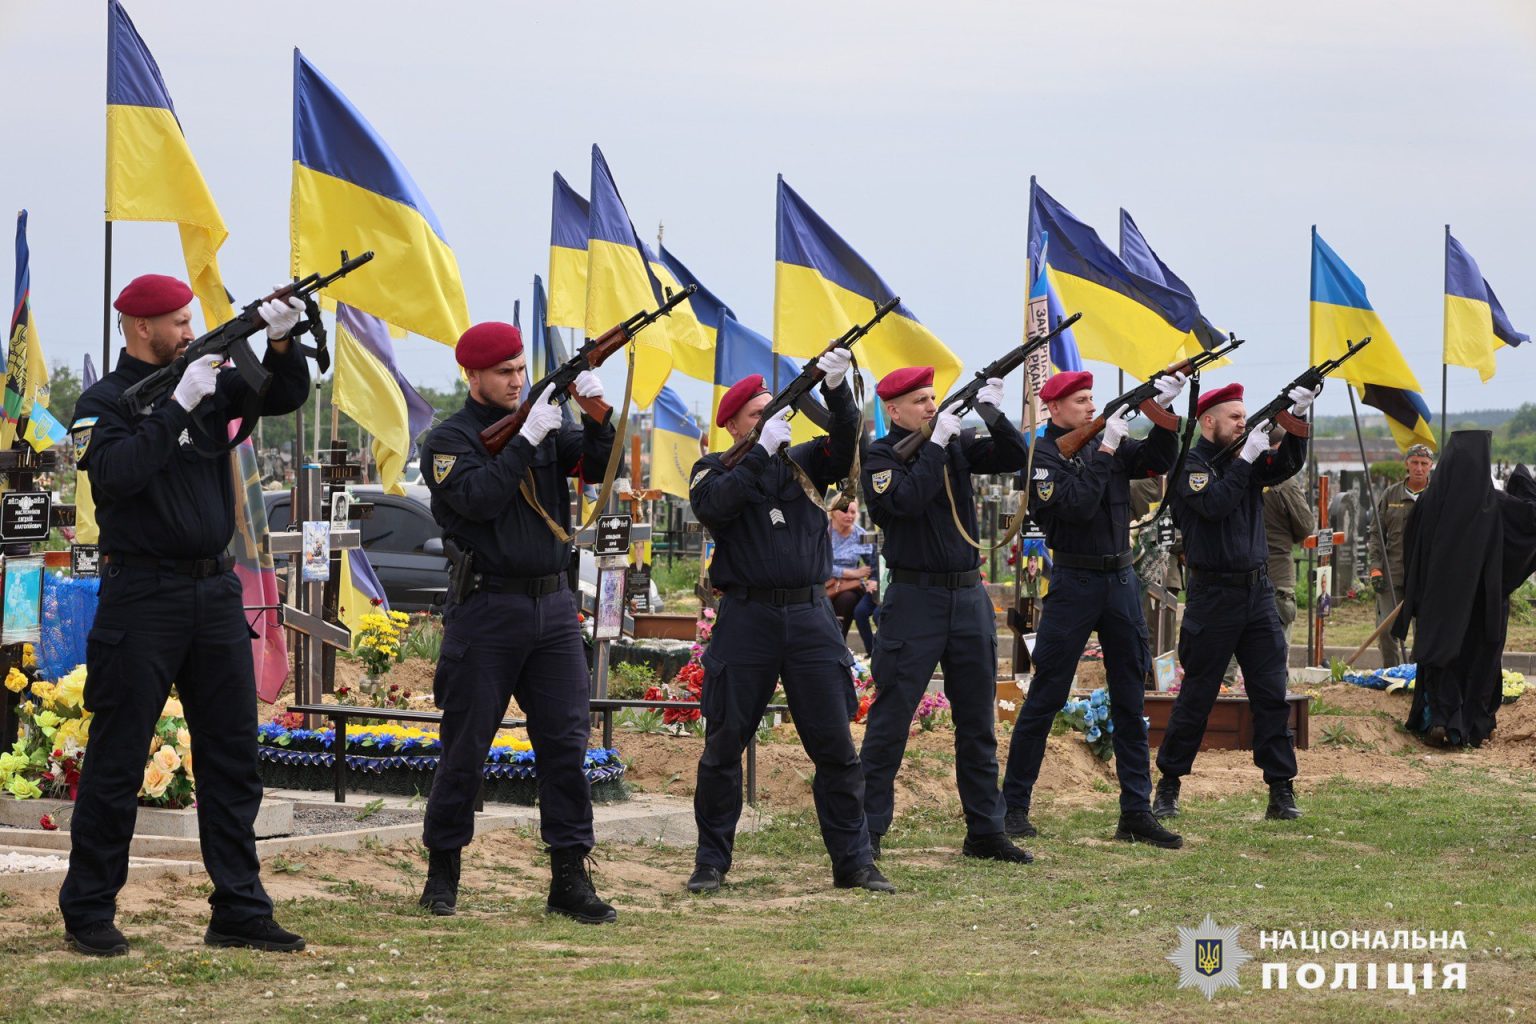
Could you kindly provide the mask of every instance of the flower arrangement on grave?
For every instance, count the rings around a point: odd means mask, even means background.
[[[1502,673],[1502,701],[1507,704],[1512,703],[1521,697],[1526,692],[1527,684],[1525,676],[1521,673],[1505,669]]]
[[[353,652],[364,664],[366,676],[360,686],[363,693],[378,707],[395,706],[384,689],[382,678],[391,666],[404,659],[403,637],[409,625],[409,616],[402,612],[377,610],[363,615],[354,643]]]
[[[5,689],[22,696],[18,705],[19,733],[9,753],[0,754],[0,788],[19,798],[76,798],[92,717],[82,704],[87,672],[83,664],[54,682],[30,679],[21,669],[13,667],[4,680]],[[139,795],[141,805],[181,809],[195,802],[195,779],[190,737],[181,704],[173,695],[166,703],[152,735]]]
[[[1109,761],[1113,756],[1113,735],[1115,728],[1111,712],[1111,702],[1107,688],[1101,687],[1096,689],[1086,698],[1068,700],[1053,722],[1053,734],[1071,730],[1077,732],[1093,753],[1102,760]]]
[[[931,731],[949,721],[951,705],[943,693],[925,693],[914,710],[913,723],[922,731]]]
[[[711,639],[715,621],[715,611],[705,607],[696,623],[696,639],[690,650],[690,659],[670,681],[652,686],[646,690],[643,699],[650,701],[671,702],[696,702],[701,700],[704,677],[702,657]],[[702,715],[698,708],[678,708],[662,710],[662,723],[676,732],[702,733]]]
[[[855,693],[858,699],[857,707],[853,720],[854,724],[867,722],[869,710],[876,696],[876,691],[873,677],[866,660],[856,657],[852,671]]]

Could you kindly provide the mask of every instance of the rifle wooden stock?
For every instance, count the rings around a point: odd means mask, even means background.
[[[894,452],[898,458],[904,462],[909,461],[916,455],[922,444],[929,440],[932,435],[933,423],[929,421],[893,445]]]
[[[530,403],[520,403],[518,410],[501,418],[480,433],[481,442],[492,456],[497,455],[520,431],[530,411]],[[592,342],[585,352],[575,357],[585,359],[587,369],[594,369],[633,338],[623,323],[613,327]],[[577,395],[573,381],[566,389],[583,413],[600,423],[607,422],[613,408],[600,397],[590,398]]]
[[[1105,416],[1100,415],[1084,426],[1064,435],[1057,440],[1057,448],[1062,456],[1069,459],[1076,455],[1086,444],[1103,431],[1107,421]],[[1139,411],[1146,416],[1156,425],[1172,431],[1177,430],[1180,420],[1178,416],[1160,405],[1154,399],[1147,399],[1138,406]]]

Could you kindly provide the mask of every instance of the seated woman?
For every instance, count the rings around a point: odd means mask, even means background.
[[[872,547],[867,539],[867,532],[858,523],[859,502],[850,495],[842,493],[829,508],[829,531],[833,561],[833,576],[826,581],[827,595],[840,622],[845,639],[852,622],[856,620],[866,652],[873,650],[874,636],[871,621],[878,606],[878,586],[872,575]]]

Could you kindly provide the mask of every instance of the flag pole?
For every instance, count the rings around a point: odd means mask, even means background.
[[[1307,625],[1307,649],[1309,653],[1314,650],[1314,633],[1316,621],[1316,603],[1318,599],[1314,568],[1315,546],[1306,547],[1308,608]],[[1314,442],[1315,430],[1309,429],[1307,441],[1307,473],[1308,503],[1312,508],[1317,508],[1317,471]],[[1309,256],[1309,349],[1311,345],[1311,297],[1315,294],[1316,240],[1316,224],[1311,227],[1312,250]],[[1317,418],[1315,409],[1308,408],[1308,426],[1315,425]]]
[[[1448,371],[1448,365],[1445,359],[1445,341],[1444,332],[1448,330],[1448,322],[1443,329],[1442,346],[1442,374],[1441,413],[1439,447],[1443,450],[1445,443]],[[1447,274],[1448,270],[1449,224],[1445,224],[1446,243],[1444,250]],[[1444,309],[1444,300],[1442,304]]]
[[[111,309],[112,257],[112,222],[109,218],[105,223],[103,314],[102,361],[101,373],[105,374],[112,369],[110,358]]]

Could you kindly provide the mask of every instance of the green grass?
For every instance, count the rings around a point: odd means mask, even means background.
[[[1040,859],[1028,868],[971,862],[957,856],[961,825],[953,808],[899,816],[882,865],[902,891],[893,897],[833,891],[814,819],[792,815],[740,840],[726,890],[712,898],[682,893],[692,851],[656,845],[602,847],[599,886],[621,908],[618,926],[593,928],[545,918],[537,888],[545,861],[530,851],[517,872],[478,876],[455,919],[426,918],[399,890],[420,885],[420,866],[400,846],[376,850],[369,875],[336,884],[333,896],[284,902],[279,919],[307,935],[315,953],[298,958],[139,944],[132,958],[95,963],[61,952],[56,919],[41,912],[0,929],[9,968],[0,974],[0,1017],[17,1022],[144,1020],[588,1021],[1268,1021],[1427,1022],[1529,1020],[1536,1011],[1536,880],[1536,785],[1479,771],[1442,768],[1423,787],[1373,787],[1339,779],[1300,794],[1306,817],[1295,823],[1264,822],[1258,792],[1216,801],[1185,800],[1185,850],[1170,852],[1107,842],[1115,824],[1113,795],[1082,809],[1044,803],[1033,817],[1045,834],[1029,844]],[[1241,969],[1242,990],[1223,990],[1213,1002],[1176,986],[1176,970],[1162,959],[1206,914],[1241,929],[1239,942],[1260,961],[1423,961],[1428,953],[1260,951],[1257,929],[1464,930],[1470,949],[1432,957],[1469,962],[1467,992],[1405,993],[1376,991],[1263,991],[1257,961]]]

